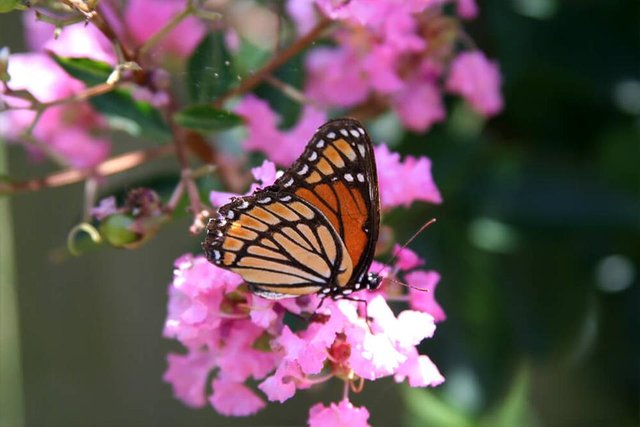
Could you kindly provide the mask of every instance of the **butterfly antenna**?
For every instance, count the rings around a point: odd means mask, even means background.
[[[431,225],[436,222],[436,218],[432,218],[424,223],[401,247],[391,255],[389,259],[384,265],[391,265],[398,257],[402,250],[406,248],[410,244],[427,228]],[[428,291],[428,290],[413,286],[399,281],[391,277],[387,277],[386,279],[405,287],[421,291]],[[379,275],[385,267],[383,267],[376,273]]]

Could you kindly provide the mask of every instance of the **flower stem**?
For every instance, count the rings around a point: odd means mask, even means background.
[[[154,34],[139,47],[137,51],[136,57],[142,57],[161,40],[185,19],[194,13],[194,9],[190,0],[186,0],[187,5],[184,10],[172,17],[172,19],[163,27]]]
[[[269,75],[283,65],[294,56],[314,42],[333,22],[324,16],[309,33],[299,39],[286,49],[282,50],[279,54],[266,64],[254,74],[242,81],[242,83],[229,91],[212,103],[215,107],[219,108],[229,99],[235,96],[243,94],[251,90],[257,86]]]

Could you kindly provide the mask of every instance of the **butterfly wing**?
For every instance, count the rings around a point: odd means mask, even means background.
[[[349,282],[339,285],[349,288],[362,281],[372,261],[378,236],[380,220],[380,209],[376,166],[371,140],[361,124],[353,119],[337,119],[327,123],[318,130],[299,159],[271,188],[275,191],[292,193],[321,211],[343,241],[353,265],[353,274]]]
[[[353,274],[353,265],[341,238],[321,212],[308,202],[292,194],[262,190],[250,196],[238,198],[219,209],[219,217],[210,221],[203,247],[208,258],[212,263],[231,270],[241,275],[254,293],[272,299],[332,291],[327,285],[341,286],[349,281]]]

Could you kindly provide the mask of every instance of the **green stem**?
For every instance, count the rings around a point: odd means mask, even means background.
[[[0,267],[0,426],[24,426],[24,409],[21,358],[19,329],[18,308],[15,267],[14,244],[12,231],[13,227],[9,202],[9,197],[3,196],[0,200]],[[0,175],[8,175],[7,146],[4,141],[0,141]]]

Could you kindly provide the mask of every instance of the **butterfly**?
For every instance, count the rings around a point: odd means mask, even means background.
[[[355,291],[378,289],[382,279],[378,274],[368,272],[373,259],[380,223],[380,205],[376,165],[371,140],[361,123],[354,119],[344,118],[329,121],[318,129],[301,156],[273,185],[257,190],[249,196],[232,198],[231,202],[219,208],[217,217],[209,220],[206,238],[202,245],[207,259],[215,265],[240,274],[252,292],[268,299],[276,299],[314,294],[335,299],[346,298]]]

